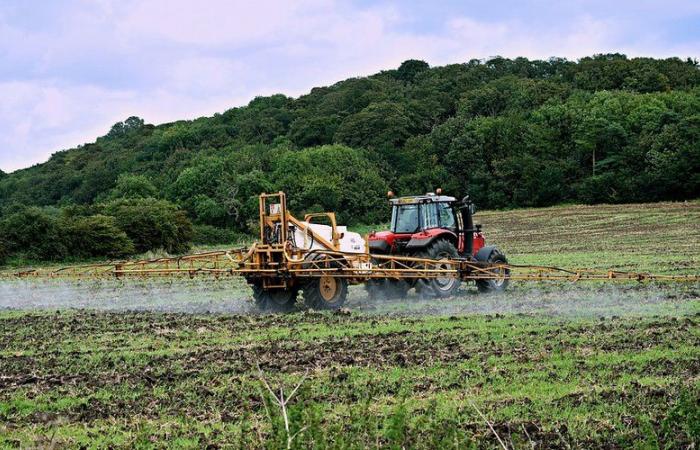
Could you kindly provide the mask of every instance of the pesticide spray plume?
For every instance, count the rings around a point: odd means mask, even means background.
[[[574,318],[589,318],[637,316],[673,316],[697,313],[700,300],[700,290],[697,285],[660,283],[648,284],[614,284],[584,285],[567,283],[521,285],[510,291],[483,295],[470,288],[462,288],[455,297],[439,299],[424,294],[411,292],[402,297],[380,298],[357,294],[347,303],[350,308],[364,314],[407,316],[505,315],[533,315],[547,317]]]
[[[439,299],[413,292],[400,297],[368,297],[363,288],[358,286],[351,289],[347,306],[356,313],[371,315],[420,317],[428,316],[479,315],[530,315],[565,318],[588,318],[638,316],[672,316],[697,313],[700,300],[700,289],[696,286],[684,284],[618,285],[581,286],[567,283],[563,284],[520,286],[508,292],[480,295],[470,288],[462,288],[455,297]],[[133,311],[196,314],[218,313],[252,315],[259,314],[242,280],[237,277],[208,282],[184,279],[166,280],[159,279],[95,280],[23,279],[0,283],[0,310],[57,310],[74,309],[110,312],[129,312]],[[296,310],[304,310],[303,305],[298,304]]]
[[[241,279],[231,278],[216,281],[204,282],[200,280],[174,279],[86,279],[78,280],[56,279],[22,279],[0,283],[0,310],[32,310],[83,309],[113,312],[142,311],[201,314],[212,313],[246,314],[254,312],[254,306],[246,293],[244,284]]]

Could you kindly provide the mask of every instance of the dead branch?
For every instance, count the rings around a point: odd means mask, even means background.
[[[501,446],[504,450],[508,450],[508,448],[495,430],[492,424],[477,407],[474,403],[470,401],[471,406],[475,409],[480,416],[486,423],[490,429],[497,439]]]
[[[280,385],[279,394],[278,396],[271,387],[267,380],[266,380],[262,371],[258,364],[258,372],[259,378],[277,404],[280,408],[283,417],[286,435],[287,437],[287,449],[290,450],[293,440],[300,434],[308,428],[305,426],[292,435],[290,432],[290,428],[287,410],[287,406],[297,392],[300,387],[307,377],[308,375],[308,369],[302,378],[294,388],[289,396],[285,397],[284,388]]]

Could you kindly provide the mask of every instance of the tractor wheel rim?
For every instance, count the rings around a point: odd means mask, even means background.
[[[456,279],[452,277],[435,277],[435,283],[440,290],[444,291],[448,291],[452,288],[456,281]],[[442,263],[437,265],[437,268],[441,270],[448,270],[452,269],[452,264]],[[439,255],[442,259],[449,258],[449,254],[445,253]]]
[[[337,280],[333,277],[329,276],[322,276],[319,282],[319,288],[320,294],[324,301],[329,302],[333,300],[337,293],[338,288],[338,284]]]
[[[494,270],[495,274],[498,277],[492,280],[492,281],[494,285],[495,286],[499,288],[505,283],[506,277],[506,272],[504,268],[501,267]]]

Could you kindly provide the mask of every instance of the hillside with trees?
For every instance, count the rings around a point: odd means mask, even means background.
[[[401,194],[424,192],[439,186],[456,197],[469,193],[481,208],[509,208],[547,206],[562,203],[616,203],[690,199],[700,196],[700,69],[694,60],[634,58],[612,53],[571,61],[563,59],[538,60],[496,58],[432,68],[422,61],[407,60],[399,68],[314,89],[297,99],[279,95],[255,98],[247,105],[208,117],[153,126],[134,116],[114,125],[109,132],[92,143],[54,154],[47,162],[7,174],[0,172],[0,256],[19,255],[35,259],[60,259],[70,257],[118,257],[158,248],[177,253],[187,250],[191,242],[214,243],[230,240],[233,232],[246,233],[256,228],[258,193],[283,189],[289,194],[291,210],[299,213],[322,210],[337,211],[340,223],[376,223],[386,219],[385,193],[389,188]]]

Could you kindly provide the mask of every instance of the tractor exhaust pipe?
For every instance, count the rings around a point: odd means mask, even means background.
[[[473,255],[473,239],[474,227],[473,220],[474,206],[468,195],[463,198],[462,203],[459,208],[462,216],[462,224],[463,228],[461,231],[464,241],[464,249],[463,256],[470,257]]]

